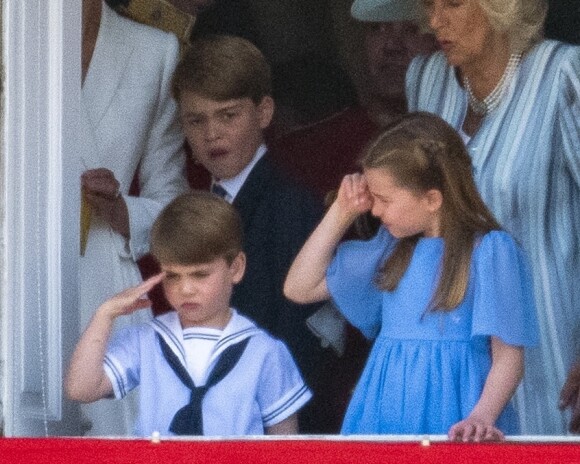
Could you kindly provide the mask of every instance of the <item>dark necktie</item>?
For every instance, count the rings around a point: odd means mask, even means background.
[[[189,403],[177,411],[170,425],[169,430],[177,435],[203,435],[202,401],[205,395],[210,388],[222,380],[233,368],[237,363],[243,353],[250,338],[244,340],[225,349],[219,358],[214,368],[208,377],[206,384],[197,388],[187,371],[162,337],[157,333],[158,340],[163,354],[166,360],[182,383],[191,390],[191,394]]]
[[[217,183],[213,183],[211,186],[211,192],[219,196],[225,200],[228,193],[221,185]]]

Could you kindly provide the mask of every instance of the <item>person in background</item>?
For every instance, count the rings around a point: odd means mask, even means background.
[[[548,38],[559,40],[574,44],[580,44],[580,3],[576,0],[548,0],[548,11],[545,23],[545,36]]]
[[[470,154],[475,182],[483,199],[503,227],[519,242],[530,259],[533,276],[534,293],[540,328],[540,345],[526,353],[525,377],[515,397],[522,430],[526,434],[566,434],[569,418],[558,409],[559,394],[569,368],[580,353],[580,259],[580,155],[580,47],[541,38],[547,6],[545,0],[426,0],[417,3],[404,0],[369,0],[369,12],[371,3],[396,7],[417,5],[419,13],[436,37],[442,50],[427,57],[417,57],[410,65],[406,84],[409,110],[430,112],[440,115],[462,135]]]
[[[198,15],[205,9],[213,5],[214,0],[106,0],[107,4],[120,14],[134,21],[166,31],[175,34],[178,38],[182,48],[189,46],[193,32],[194,26],[197,22]]]
[[[181,54],[190,46],[192,38],[197,32],[200,27],[200,14],[215,5],[216,0],[105,0],[108,5],[121,15],[139,23],[159,29],[176,35],[179,41]],[[155,286],[151,290],[149,296],[152,304],[151,308],[154,314],[159,314],[172,310],[159,286]],[[147,253],[138,260],[139,268],[144,280],[159,273],[159,267],[151,255]],[[195,187],[206,178],[207,173],[191,163],[190,157],[186,155],[186,175],[191,186]],[[130,195],[139,196],[139,183],[138,172],[136,172],[129,190]],[[189,147],[184,142],[184,152],[189,155]],[[223,0],[218,0],[219,5],[223,5]]]
[[[101,0],[83,0],[82,59],[82,83],[81,104],[83,115],[79,137],[84,143],[80,158],[83,171],[80,175],[82,194],[81,217],[81,253],[79,266],[80,321],[82,330],[87,325],[97,307],[112,295],[141,281],[137,260],[148,252],[151,225],[163,207],[176,196],[188,189],[184,174],[185,160],[182,135],[178,124],[176,106],[170,94],[171,77],[178,59],[179,46],[175,36],[121,17]],[[117,403],[105,401],[95,405],[82,406],[90,435],[127,435],[131,429],[136,409],[134,402]],[[136,172],[138,176],[139,196],[130,195],[129,190]],[[135,314],[121,321],[121,325],[142,319],[144,315]]]
[[[242,225],[236,210],[224,200],[205,191],[179,196],[163,210],[152,228],[151,249],[163,272],[109,299],[99,307],[75,349],[66,378],[66,392],[73,401],[93,402],[113,395],[119,399],[138,386],[140,413],[134,431],[137,436],[151,437],[156,432],[162,435],[237,435],[292,434],[298,431],[297,412],[311,397],[287,348],[229,305],[232,289],[243,277],[246,262],[242,247]],[[160,281],[173,311],[141,324],[130,326],[119,332],[110,341],[113,321],[150,305],[142,296]]]
[[[173,33],[178,37],[183,48],[188,47],[195,38],[218,33],[239,36],[250,40],[254,43],[258,42],[259,35],[255,23],[252,10],[248,0],[106,0],[108,4],[121,14],[135,21],[155,27]]]
[[[285,298],[282,292],[282,284],[291,262],[321,216],[322,204],[275,168],[271,161],[272,154],[264,142],[264,131],[269,126],[274,111],[270,67],[262,53],[249,41],[239,37],[217,35],[195,40],[178,65],[173,78],[173,95],[178,103],[182,128],[192,151],[193,158],[211,174],[211,184],[206,187],[222,196],[239,211],[243,225],[244,249],[247,256],[247,271],[244,278],[234,289],[232,303],[239,311],[288,345],[314,394],[313,403],[318,402],[320,371],[327,353],[305,326],[306,319],[319,305],[296,305]],[[301,431],[314,431],[320,418],[310,414],[308,405],[301,415]]]
[[[345,24],[344,31],[348,36],[341,38],[345,50],[347,67],[357,90],[358,102],[331,116],[307,126],[299,128],[282,137],[272,140],[271,145],[276,154],[276,162],[291,175],[322,198],[337,185],[345,174],[356,169],[356,162],[365,145],[387,124],[395,117],[406,112],[405,83],[405,72],[414,55],[432,53],[437,48],[433,36],[422,32],[413,20],[414,16],[405,10],[393,17],[392,11],[379,8],[368,14],[361,6],[361,0],[356,0],[352,3],[351,14],[355,21],[338,20],[340,12],[336,12],[337,24]]]
[[[471,162],[460,136],[442,119],[430,113],[411,113],[396,120],[371,144],[361,159],[363,172],[344,176],[336,200],[295,259],[284,285],[284,293],[296,302],[309,303],[332,298],[346,317],[375,343],[351,401],[342,428],[343,434],[447,434],[450,440],[465,441],[502,440],[505,434],[518,432],[517,418],[509,401],[523,375],[524,348],[538,343],[532,288],[526,257],[513,238],[502,230],[479,196],[471,172]],[[355,219],[368,210],[379,219],[382,225],[374,238],[339,243]]]

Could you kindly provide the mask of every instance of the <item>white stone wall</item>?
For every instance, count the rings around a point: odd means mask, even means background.
[[[4,215],[5,203],[3,195],[4,189],[4,150],[3,129],[0,132],[0,252],[0,256],[4,256],[3,250],[5,245],[4,238],[2,233],[4,222]],[[2,345],[0,342],[0,432],[0,436],[4,436],[4,420],[3,405],[4,401],[3,392],[5,391],[4,384],[4,376],[5,354],[2,349]],[[4,115],[3,111],[4,107],[4,68],[2,60],[3,53],[0,53],[0,127],[4,127]],[[0,52],[3,48],[1,24],[2,26],[2,13],[3,1],[0,0]],[[2,316],[4,308],[0,307],[0,328],[2,325]],[[0,284],[0,298],[4,287]],[[4,268],[4,263],[0,262],[0,269]]]

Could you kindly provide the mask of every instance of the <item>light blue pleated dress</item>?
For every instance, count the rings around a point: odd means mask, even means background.
[[[569,416],[558,409],[559,394],[571,365],[580,355],[580,47],[547,40],[537,44],[525,54],[498,108],[485,117],[480,128],[467,144],[472,161],[475,182],[483,199],[503,228],[516,238],[529,259],[533,277],[535,300],[541,336],[539,345],[529,351],[525,364],[526,375],[516,395],[516,404],[522,430],[526,434],[566,434]],[[462,127],[467,108],[467,95],[456,78],[456,70],[448,65],[443,54],[439,52],[429,57],[416,57],[407,74],[407,94],[409,111],[428,111],[440,116],[458,130]]]
[[[526,261],[521,251],[509,234],[495,230],[482,237],[473,253],[470,280],[466,296],[461,305],[451,312],[426,312],[437,281],[439,266],[444,249],[444,241],[440,238],[423,238],[419,240],[408,268],[394,292],[379,291],[374,282],[377,270],[391,251],[396,240],[382,227],[376,236],[368,241],[350,241],[340,246],[327,272],[327,284],[333,299],[346,318],[366,336],[375,340],[369,359],[353,395],[343,423],[342,434],[446,434],[453,424],[467,417],[480,397],[491,363],[490,335],[498,337],[506,343],[519,346],[529,346],[537,343],[537,328],[531,283]],[[512,407],[508,404],[497,422],[498,428],[509,434],[518,433],[518,423]]]

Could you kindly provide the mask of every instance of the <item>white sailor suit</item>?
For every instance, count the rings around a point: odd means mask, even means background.
[[[252,321],[232,310],[232,318],[221,334],[209,358],[206,375],[212,370],[221,355],[227,348],[244,340],[249,339],[243,354],[230,372],[218,383],[207,391],[202,401],[203,423],[203,435],[264,435],[264,429],[282,421],[298,411],[310,399],[312,395],[302,378],[290,353],[284,344],[256,326]],[[176,413],[190,401],[191,390],[181,382],[164,356],[158,337],[162,338],[183,366],[188,366],[184,344],[183,332],[176,312],[170,312],[157,317],[149,322],[123,329],[116,334],[109,344],[105,360],[105,370],[113,386],[115,398],[121,398],[135,387],[140,386],[138,419],[134,429],[137,436],[150,436],[154,431],[164,435],[173,435],[169,427]]]

